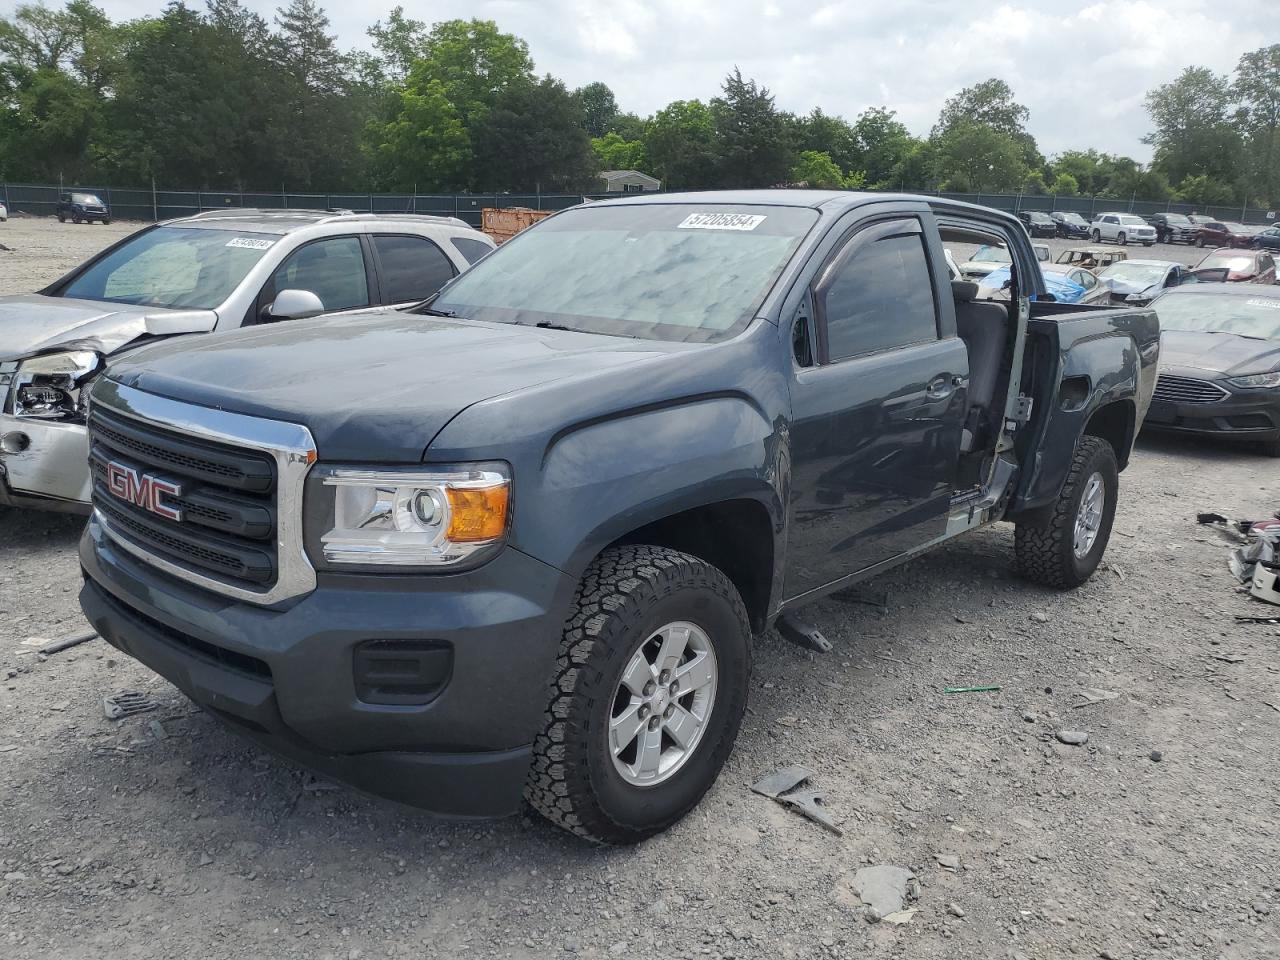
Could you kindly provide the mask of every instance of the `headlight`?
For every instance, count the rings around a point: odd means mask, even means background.
[[[312,552],[321,565],[439,567],[481,562],[500,547],[507,535],[510,513],[510,469],[502,462],[402,468],[371,469],[362,467],[320,466],[312,474],[308,510],[317,514],[307,527],[317,535],[309,539]]]
[[[1276,387],[1280,386],[1280,371],[1275,372],[1258,374],[1228,379],[1229,383],[1235,386],[1245,388],[1257,388]]]
[[[1127,302],[1142,302],[1150,299],[1149,293],[1144,292],[1130,293],[1125,298]]]
[[[102,356],[94,351],[75,351],[42,355],[20,362],[12,378],[6,410],[16,416],[52,420],[81,421],[85,419],[88,394],[86,387],[101,371],[104,365]]]

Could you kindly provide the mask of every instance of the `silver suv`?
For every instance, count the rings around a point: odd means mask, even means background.
[[[1157,236],[1156,229],[1140,216],[1126,213],[1112,212],[1097,215],[1090,229],[1091,238],[1096,243],[1111,241],[1124,245],[1130,242],[1141,243],[1146,246],[1151,246],[1156,242]]]
[[[212,332],[373,307],[392,308],[421,301],[496,246],[493,241],[461,220],[443,217],[238,209],[208,212],[147,227],[115,244],[37,294],[0,297],[0,504],[88,513],[90,488],[85,421],[86,385],[102,373],[113,356],[159,338]]]

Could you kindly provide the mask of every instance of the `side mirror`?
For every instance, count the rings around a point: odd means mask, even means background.
[[[266,313],[271,320],[283,320],[302,319],[319,315],[325,311],[324,304],[316,294],[308,290],[294,289],[286,289],[278,293],[274,301],[268,306]]]

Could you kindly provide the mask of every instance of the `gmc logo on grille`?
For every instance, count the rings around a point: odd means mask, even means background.
[[[179,496],[182,490],[178,484],[147,474],[126,465],[110,460],[107,465],[108,490],[116,497],[148,511],[177,522],[183,520],[181,510],[164,502],[162,496]]]

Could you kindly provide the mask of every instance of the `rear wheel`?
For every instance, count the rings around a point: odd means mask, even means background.
[[[691,810],[712,785],[732,749],[745,708],[750,666],[750,629],[746,610],[736,588],[720,570],[692,556],[665,548],[639,545],[609,548],[596,559],[583,577],[564,633],[543,731],[536,737],[526,796],[537,810],[557,825],[588,839],[604,843],[634,843],[660,832]]]
[[[1063,488],[1048,517],[1038,523],[1018,523],[1015,534],[1015,550],[1018,569],[1027,578],[1046,585],[1073,589],[1088,580],[1101,562],[1111,533],[1118,491],[1118,470],[1114,450],[1104,439],[1084,435],[1078,444]]]

